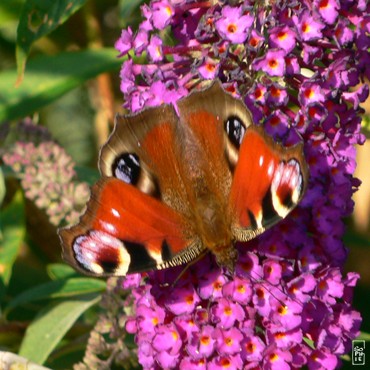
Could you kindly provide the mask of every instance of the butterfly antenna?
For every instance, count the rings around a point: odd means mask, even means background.
[[[190,261],[185,265],[180,273],[176,278],[175,280],[171,285],[172,287],[176,287],[175,286],[178,282],[191,267],[196,263],[202,259],[208,252],[209,251],[205,251],[199,255],[194,259]]]
[[[175,288],[177,284],[180,280],[185,274],[187,272],[188,272],[190,265],[185,265],[183,269],[180,272],[173,282],[170,284],[171,288]]]
[[[271,289],[269,289],[265,283],[267,283],[273,287],[279,290],[281,293],[286,294],[283,290],[275,286],[270,282],[269,282],[262,277],[259,279],[255,278],[250,275],[250,279],[255,283],[260,284],[269,292],[272,297],[276,299],[282,306],[285,306],[284,302],[273,293]]]
[[[255,283],[261,284],[271,295],[278,302],[283,306],[285,307],[285,303],[278,297],[273,293],[272,289],[269,289],[266,284],[270,285],[271,286],[287,297],[288,297],[288,294],[281,288],[272,284],[272,283],[265,279],[264,279],[262,275],[256,278],[249,274],[250,279]],[[302,306],[302,302],[298,301],[296,298],[292,298],[292,300]],[[256,276],[257,275],[259,273],[255,272]]]

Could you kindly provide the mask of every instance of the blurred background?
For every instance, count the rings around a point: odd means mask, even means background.
[[[139,7],[143,0],[70,1],[58,1],[62,5],[73,4],[71,13],[58,18],[58,9],[48,29],[36,37],[44,21],[37,12],[25,12],[25,0],[0,0],[0,150],[6,151],[14,141],[30,136],[39,140],[49,137],[56,141],[75,162],[78,178],[91,184],[98,177],[97,162],[100,144],[104,143],[112,127],[115,113],[123,113],[119,71],[122,61],[116,58],[117,52],[112,49],[123,27],[131,26],[134,31],[140,19]],[[0,197],[3,201],[0,211],[3,215],[0,231],[0,271],[3,281],[0,291],[2,314],[0,322],[0,350],[18,352],[27,327],[40,310],[56,298],[60,299],[75,294],[100,293],[105,289],[101,284],[89,285],[86,291],[59,292],[56,296],[38,289],[31,298],[13,302],[20,294],[37,286],[42,287],[61,276],[71,276],[72,272],[61,265],[60,250],[56,229],[59,219],[53,223],[50,214],[46,213],[41,197],[32,202],[20,193],[20,183],[14,170],[0,163],[2,172],[0,183]],[[354,306],[362,313],[364,320],[362,331],[370,333],[370,267],[370,100],[361,106],[366,112],[364,119],[364,133],[368,138],[364,146],[358,148],[358,164],[356,175],[362,182],[360,190],[354,194],[355,207],[353,216],[345,221],[348,227],[345,240],[349,253],[346,270],[360,272],[361,278],[356,289]],[[63,357],[64,368],[82,358],[88,335],[99,312],[94,305],[80,320],[75,322],[64,340],[48,359],[47,365],[55,369],[59,369]],[[40,129],[34,130],[25,123],[18,123],[28,116]],[[4,237],[10,233],[13,247],[5,251]],[[41,6],[41,1],[31,0],[28,6]],[[25,27],[35,31],[31,36],[25,31]],[[24,39],[20,40],[18,35],[23,35]],[[15,202],[16,196],[22,199]]]

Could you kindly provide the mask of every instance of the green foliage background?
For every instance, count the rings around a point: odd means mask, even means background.
[[[79,180],[93,183],[98,176],[96,164],[99,146],[111,129],[115,111],[122,111],[122,96],[119,91],[119,70],[122,62],[113,47],[123,28],[129,24],[135,27],[140,17],[139,5],[143,1],[29,0],[1,0],[0,5],[0,130],[6,124],[12,127],[18,121],[28,116],[49,130],[53,137],[74,159]],[[0,300],[1,307],[0,330],[0,350],[16,353],[34,362],[56,369],[70,368],[83,357],[88,338],[100,312],[98,303],[106,286],[106,281],[83,277],[61,261],[61,250],[54,225],[25,198],[19,183],[10,169],[2,164],[0,171]],[[4,144],[0,134],[0,147]],[[39,235],[46,234],[46,238]]]
[[[97,177],[96,163],[99,146],[105,139],[112,126],[112,119],[116,111],[121,111],[122,97],[119,91],[119,69],[122,63],[113,47],[123,27],[130,25],[134,30],[140,18],[139,6],[142,0],[110,0],[106,1],[90,0],[0,0],[0,128],[6,122],[12,124],[27,116],[47,128],[58,141],[74,159],[79,179],[93,183]],[[59,243],[54,226],[50,225],[44,215],[38,214],[25,198],[21,188],[8,167],[0,166],[0,310],[0,350],[19,354],[35,362],[56,369],[66,369],[82,359],[88,337],[99,314],[98,303],[105,288],[105,281],[82,277],[61,261]],[[356,233],[350,226],[346,240],[357,259],[369,260],[369,237]],[[370,277],[365,275],[365,281],[358,286],[355,305],[364,315],[363,330],[369,332],[370,328],[368,300]],[[356,261],[352,258],[347,269],[356,271]],[[46,239],[39,237],[48,230]]]

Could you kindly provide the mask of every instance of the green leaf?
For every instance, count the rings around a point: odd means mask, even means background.
[[[23,198],[21,192],[18,192],[13,199],[13,200],[0,214],[0,245],[2,246],[0,249],[0,299],[1,299],[9,282],[14,262],[18,253],[25,235],[25,218]]]
[[[62,263],[53,263],[47,265],[47,270],[49,277],[53,280],[64,279],[76,276],[76,272],[73,268],[66,264]]]
[[[370,247],[370,243],[369,238],[365,235],[360,234],[355,231],[351,229],[347,228],[346,232],[343,238],[344,243],[349,246],[355,246],[361,248],[368,248]]]
[[[2,50],[2,62],[4,62],[5,53],[7,55],[6,48],[7,50],[6,43],[12,44],[12,48],[16,41],[16,30],[19,23],[19,19],[22,8],[25,0],[0,0],[0,34]],[[10,51],[13,55],[13,51],[8,50],[9,53]]]
[[[19,355],[29,358],[30,360],[40,364],[43,364],[51,352],[55,349],[59,342],[80,316],[81,314],[100,300],[100,295],[96,294],[92,294],[86,296],[57,303],[53,303],[44,308],[30,325],[26,332],[20,348]]]
[[[28,290],[20,294],[13,299],[6,308],[5,312],[8,313],[9,311],[17,306],[34,301],[48,299],[63,298],[104,291],[106,287],[105,281],[86,277],[73,278],[61,280],[57,280],[42,284]]]
[[[26,62],[32,43],[51,32],[66,21],[69,17],[84,5],[87,0],[27,0],[22,9],[17,31],[17,39],[16,54],[18,70],[18,78],[23,79],[23,76]]]
[[[112,48],[106,48],[104,49],[61,53],[54,56],[48,56],[44,55],[29,61],[28,68],[23,83],[17,88],[13,87],[16,80],[17,73],[15,69],[6,70],[0,73],[0,122],[24,117],[31,114],[52,102],[67,92],[75,88],[87,80],[107,71],[118,70],[121,64],[123,59],[118,59],[116,50]]]
[[[365,114],[362,119],[362,124],[361,122],[362,129],[366,137],[369,138],[370,136],[370,114]]]
[[[4,177],[7,178],[14,177],[16,176],[16,172],[9,166],[5,165],[1,165],[0,168],[2,172]]]
[[[132,21],[132,20],[132,16],[135,11],[139,13],[138,11],[140,8],[140,6],[143,2],[143,0],[129,0],[131,1],[124,0],[120,0],[119,2],[119,6],[120,12],[119,19],[123,21],[125,26],[126,25],[130,25],[130,21]]]
[[[315,349],[315,346],[313,340],[312,340],[307,337],[303,337],[304,342],[310,347],[310,348]]]
[[[6,191],[5,184],[4,174],[1,165],[0,168],[0,208],[4,199]]]
[[[361,331],[360,334],[361,335],[357,338],[355,339],[364,340],[367,342],[370,342],[370,333],[365,332]]]
[[[86,182],[91,185],[93,185],[100,178],[100,174],[98,170],[97,169],[93,169],[85,166],[75,166],[75,170],[77,173],[78,179],[81,181]]]
[[[24,0],[1,0],[0,3],[0,23],[2,27],[7,24],[6,23],[11,21],[14,20],[19,20],[19,15],[21,11],[22,7],[24,3]]]

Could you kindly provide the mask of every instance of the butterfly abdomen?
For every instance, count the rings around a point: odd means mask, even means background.
[[[233,271],[237,255],[236,251],[232,246],[232,239],[230,223],[230,219],[226,209],[214,193],[208,193],[200,198],[199,197],[195,208],[196,213],[195,216],[196,225],[198,233],[201,237],[201,241],[204,247],[215,255],[217,263],[221,266],[226,267],[229,271]]]

